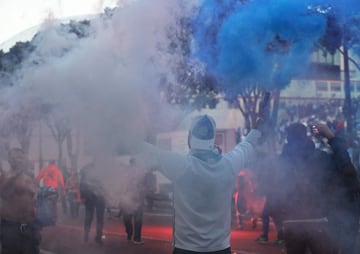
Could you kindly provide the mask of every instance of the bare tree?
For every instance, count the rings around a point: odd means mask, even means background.
[[[76,128],[76,131],[68,132],[66,135],[66,142],[68,155],[70,162],[70,167],[76,169],[77,169],[78,165],[79,153],[80,147],[79,130],[80,129]]]
[[[48,127],[50,130],[53,137],[56,142],[58,150],[58,157],[57,159],[59,163],[63,163],[63,144],[67,137],[71,134],[71,130],[69,122],[69,120],[62,116],[50,113],[45,118],[45,122]]]

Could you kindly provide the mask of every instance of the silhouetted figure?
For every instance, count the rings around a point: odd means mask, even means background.
[[[280,245],[284,243],[284,237],[283,233],[281,216],[281,212],[278,210],[282,209],[276,205],[276,201],[272,200],[271,196],[267,195],[267,197],[265,200],[263,211],[261,216],[262,220],[262,232],[260,236],[255,240],[260,243],[268,242],[268,236],[270,228],[270,219],[271,217],[273,221],[277,232],[277,238],[275,242],[276,245]]]
[[[67,179],[65,184],[65,188],[67,199],[69,203],[70,213],[71,217],[75,218],[79,216],[80,193],[80,186],[78,176],[76,169],[71,169],[70,174],[70,175]]]
[[[102,245],[102,240],[104,220],[104,216],[106,204],[105,199],[105,192],[102,184],[97,178],[95,174],[95,166],[92,162],[81,169],[80,190],[81,199],[84,201],[85,209],[84,232],[84,241],[88,242],[89,235],[94,214],[96,214],[96,231],[95,240],[98,244]]]
[[[145,196],[145,185],[144,178],[145,174],[138,171],[136,163],[134,158],[131,158],[130,161],[129,176],[127,179],[127,184],[129,185],[125,194],[129,200],[129,204],[125,207],[122,208],[123,216],[123,220],[128,241],[131,241],[133,236],[133,243],[139,245],[143,244],[141,236],[142,229],[143,209],[144,200]]]
[[[276,229],[277,233],[277,238],[275,242],[276,245],[280,245],[284,243],[284,238],[282,221],[283,217],[283,209],[282,205],[284,196],[281,187],[277,185],[281,183],[282,177],[281,179],[282,173],[278,168],[269,166],[272,160],[276,159],[276,155],[266,152],[265,154],[260,152],[258,158],[261,158],[256,166],[258,181],[258,187],[259,195],[263,196],[265,199],[261,216],[262,220],[262,232],[260,236],[256,239],[257,242],[262,243],[267,243],[269,239],[268,238],[270,227],[270,220],[272,219]]]
[[[281,155],[277,158],[274,166],[277,171],[277,177],[278,183],[274,185],[281,189],[276,196],[282,203],[279,207],[283,212],[283,218],[284,234],[286,249],[288,254],[305,254],[308,249],[314,254],[334,253],[336,251],[330,239],[329,225],[328,220],[329,212],[333,207],[332,199],[338,190],[338,186],[334,180],[338,177],[336,167],[333,158],[328,154],[315,148],[314,144],[307,136],[307,129],[302,123],[293,123],[287,129],[287,143],[284,147]]]
[[[319,123],[315,124],[320,136],[327,138],[329,144],[332,150],[332,156],[337,168],[337,182],[338,190],[333,197],[333,207],[329,211],[329,218],[331,241],[335,243],[340,253],[355,254],[356,245],[358,236],[360,213],[360,183],[357,171],[351,160],[347,150],[347,145],[346,140],[342,137],[342,133],[335,135],[327,125]]]
[[[145,196],[147,207],[151,212],[153,210],[154,200],[154,196],[157,190],[157,180],[155,175],[153,171],[152,170],[148,172],[147,172],[145,176],[144,183],[145,181],[145,189],[146,191]]]
[[[8,161],[10,165],[10,172],[2,173],[0,180],[0,193],[1,201],[0,206],[1,228],[0,240],[1,238],[1,254],[36,254],[40,253],[39,245],[41,240],[40,227],[36,224],[34,211],[35,206],[36,184],[36,180],[30,170],[30,162],[22,150],[18,148],[12,148],[8,154]]]
[[[36,178],[40,184],[42,180],[43,186],[49,187],[49,192],[54,192],[50,195],[49,193],[49,200],[54,218],[54,222],[56,223],[57,217],[57,204],[59,195],[59,191],[61,196],[65,196],[64,189],[64,179],[62,173],[55,163],[55,160],[50,160],[48,165],[40,170],[40,171]]]

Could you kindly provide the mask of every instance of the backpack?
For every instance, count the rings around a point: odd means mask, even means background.
[[[50,205],[49,199],[53,198],[53,197],[57,196],[57,191],[53,188],[48,186],[44,186],[39,188],[37,195],[37,197],[35,219],[36,224],[42,227],[46,227],[48,226],[55,225],[55,215],[54,215]]]

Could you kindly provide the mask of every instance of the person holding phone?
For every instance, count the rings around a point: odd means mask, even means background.
[[[331,149],[331,155],[335,162],[338,176],[339,186],[335,196],[333,197],[334,209],[331,209],[328,217],[329,221],[330,231],[332,237],[332,241],[336,243],[338,248],[342,253],[353,254],[355,253],[357,237],[359,229],[360,209],[359,205],[360,201],[360,183],[358,173],[349,156],[345,139],[330,129],[329,126],[323,123],[315,122],[312,125],[313,133],[320,137],[325,138]]]

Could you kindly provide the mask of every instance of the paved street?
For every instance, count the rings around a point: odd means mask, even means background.
[[[42,233],[43,238],[41,247],[44,254],[81,254],[118,253],[141,254],[139,253],[156,254],[167,254],[172,252],[171,237],[172,237],[171,218],[170,214],[154,214],[146,213],[144,217],[143,237],[144,245],[135,245],[131,242],[127,242],[122,221],[118,218],[106,219],[104,232],[105,236],[104,245],[100,246],[96,245],[94,241],[94,232],[93,230],[88,244],[83,243],[82,218],[76,219],[70,219],[63,216],[59,218],[58,226],[45,228]],[[260,232],[261,224],[259,224],[257,229],[252,229],[250,225],[246,226],[245,230],[238,230],[234,228],[232,235],[232,247],[233,253],[242,254],[277,254],[284,253],[282,248],[271,243],[275,240],[275,233],[272,231],[270,235],[271,240],[269,244],[264,245],[256,243],[254,239],[259,236]]]
[[[41,244],[42,254],[113,254],[117,253],[136,254],[144,253],[149,254],[168,254],[172,253],[172,246],[171,242],[172,236],[172,229],[171,227],[172,219],[169,213],[145,213],[144,218],[143,234],[144,245],[137,245],[127,241],[123,224],[121,218],[106,218],[104,232],[105,238],[103,246],[98,246],[94,240],[94,223],[89,241],[86,245],[83,241],[83,232],[82,225],[83,215],[78,219],[71,219],[63,215],[60,216],[57,226],[43,229],[42,235],[43,239]],[[261,225],[261,221],[256,229],[252,229],[250,224],[246,225],[244,230],[233,228],[231,242],[233,254],[282,254],[286,253],[282,246],[277,246],[272,243],[276,238],[273,226],[271,226],[270,239],[269,244],[258,244],[253,240],[260,235]]]

